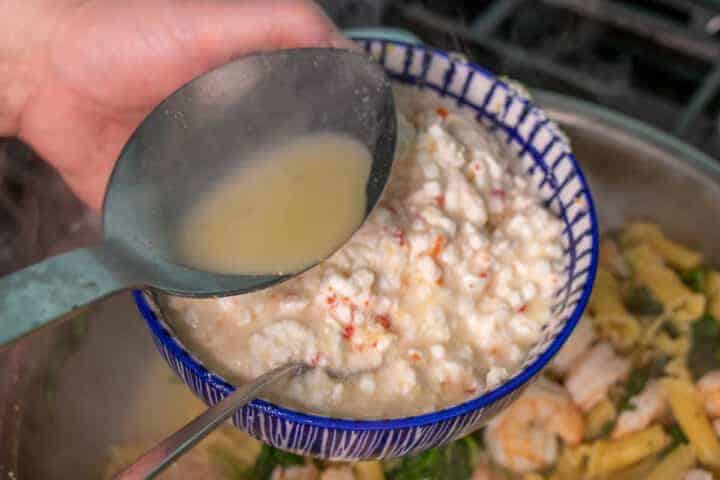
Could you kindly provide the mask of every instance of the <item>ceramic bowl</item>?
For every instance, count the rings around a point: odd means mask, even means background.
[[[258,399],[238,411],[233,418],[235,425],[262,441],[284,450],[331,460],[376,459],[403,456],[441,445],[477,430],[519,395],[528,384],[554,356],[570,335],[583,312],[590,294],[596,270],[598,246],[598,226],[589,187],[565,137],[555,124],[522,93],[483,68],[433,48],[394,41],[367,38],[356,40],[385,67],[387,73],[394,81],[432,92],[473,115],[479,127],[495,131],[511,148],[547,206],[564,222],[563,243],[566,261],[564,280],[555,295],[553,307],[554,321],[544,327],[542,338],[531,350],[519,371],[500,386],[464,403],[436,412],[411,417],[382,420],[351,420],[318,416],[292,410]],[[215,404],[235,388],[219,375],[214,373],[183,346],[153,305],[149,293],[134,292],[137,306],[148,324],[162,356],[185,383],[208,404]]]

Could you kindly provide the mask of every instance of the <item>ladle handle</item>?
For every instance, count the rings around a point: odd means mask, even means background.
[[[119,274],[118,269],[112,268],[122,260],[111,257],[113,252],[103,245],[95,247],[80,249],[56,256],[50,258],[7,276],[0,278],[0,345],[6,344],[57,320],[70,318],[73,311],[115,292],[130,286],[126,275]]]
[[[253,400],[261,390],[268,385],[284,378],[304,372],[308,368],[302,364],[297,363],[281,366],[262,375],[253,381],[237,389],[218,403],[212,406],[172,435],[166,438],[150,450],[137,459],[134,463],[115,475],[112,480],[143,480],[155,478],[160,472],[169,466],[172,462],[206,436],[236,412],[239,408]]]

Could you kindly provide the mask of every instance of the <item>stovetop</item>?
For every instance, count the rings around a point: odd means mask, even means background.
[[[358,20],[371,24],[399,27],[412,31],[429,44],[463,53],[476,62],[499,74],[510,76],[532,87],[551,90],[598,103],[653,125],[694,145],[716,158],[720,158],[720,130],[718,115],[720,104],[720,70],[716,59],[720,59],[720,1],[696,0],[398,0],[391,1],[371,0],[328,0],[331,13],[342,24],[352,17],[354,22],[344,26],[357,26]]]

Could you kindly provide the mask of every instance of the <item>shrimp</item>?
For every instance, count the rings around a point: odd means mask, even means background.
[[[271,480],[319,480],[319,473],[314,464],[307,464],[302,466],[276,467],[272,473]]]
[[[634,409],[623,411],[620,415],[610,437],[616,439],[645,428],[653,421],[659,418],[668,411],[669,405],[661,387],[659,381],[650,381],[641,392],[630,399],[630,403]]]
[[[565,381],[565,386],[576,405],[580,407],[582,411],[587,412],[598,403],[607,397],[609,388],[628,374],[632,365],[629,360],[616,355],[610,344],[606,342],[601,342],[596,345],[582,358],[580,363],[570,371]]]
[[[698,381],[697,386],[703,398],[704,404],[706,411],[711,418],[720,417],[720,370],[715,370],[706,374]]]
[[[493,419],[486,428],[484,435],[491,456],[497,463],[518,473],[522,473],[545,468],[554,462],[558,454],[558,436],[568,445],[577,445],[582,439],[584,427],[582,415],[573,403],[571,398],[563,387],[543,377],[527,389],[525,393],[506,410]]]
[[[713,480],[713,474],[703,469],[693,469],[686,472],[682,479],[683,480]]]
[[[561,375],[565,375],[583,354],[585,354],[595,340],[596,336],[592,323],[592,319],[586,315],[581,319],[576,328],[566,343],[555,357],[550,365],[550,370],[554,373]]]
[[[502,480],[502,478],[492,466],[489,459],[486,454],[482,453],[479,458],[475,466],[471,480]]]

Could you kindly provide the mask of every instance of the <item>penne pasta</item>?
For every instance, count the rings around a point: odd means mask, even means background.
[[[646,480],[660,480],[677,479],[681,478],[684,473],[695,465],[696,457],[694,449],[691,445],[680,445],[673,450],[660,461],[651,472],[647,475]]]
[[[660,255],[665,262],[674,267],[680,269],[688,269],[696,267],[702,262],[702,255],[688,248],[668,239],[662,232],[658,225],[650,223],[638,223],[631,224],[625,228],[621,237],[621,243],[623,247],[628,248],[641,244],[647,244]]]
[[[686,355],[690,348],[690,340],[688,335],[682,335],[675,338],[670,337],[666,332],[659,332],[653,339],[651,343],[657,350],[670,357],[681,357]]]
[[[384,480],[385,478],[384,472],[381,463],[377,461],[367,461],[356,463],[353,468],[356,480]]]
[[[614,480],[618,479],[627,480],[645,480],[650,472],[658,465],[658,455],[651,455],[634,465],[628,468],[618,472],[614,472],[606,475],[603,480]]]
[[[586,472],[587,461],[591,447],[585,443],[575,447],[565,447],[559,457],[555,467],[555,474],[558,480],[571,480],[579,478],[583,478]]]
[[[662,258],[646,244],[641,244],[631,248],[624,253],[632,269],[636,282],[650,289],[655,298],[663,304],[665,312],[671,315],[677,327],[683,331],[687,331],[689,327],[689,322],[701,316],[705,309],[705,298],[703,294],[693,292],[685,286],[675,272],[665,265]]]
[[[598,271],[593,292],[590,301],[590,309],[593,313],[593,319],[600,334],[611,342],[617,349],[627,349],[636,343],[640,334],[640,328],[638,322],[627,310],[622,300],[618,283],[610,272],[601,267]]]
[[[682,356],[682,357],[673,358],[667,363],[664,370],[666,375],[669,377],[676,378],[688,381],[692,380],[692,376],[687,366],[686,357]]]
[[[720,320],[720,272],[716,271],[712,271],[707,274],[705,282],[705,293],[708,298],[707,312],[717,320]]]
[[[720,467],[720,442],[714,431],[705,411],[701,397],[693,384],[685,380],[667,378],[661,381],[671,407],[674,417],[694,447],[701,462],[712,467]]]
[[[541,474],[537,473],[528,473],[530,474],[526,474],[521,477],[521,480],[544,480],[544,478]]]
[[[589,439],[594,439],[601,435],[607,428],[607,426],[617,418],[617,410],[614,404],[609,399],[605,399],[593,407],[587,415],[585,431],[585,437]]]
[[[613,441],[601,440],[594,443],[588,461],[587,475],[591,477],[604,475],[624,469],[658,452],[667,446],[671,440],[668,434],[659,426],[652,426],[648,428]]]

